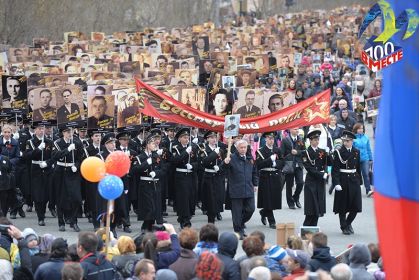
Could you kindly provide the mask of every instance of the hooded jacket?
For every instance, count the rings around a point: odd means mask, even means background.
[[[334,265],[336,265],[336,260],[335,258],[331,256],[329,247],[321,247],[317,248],[314,248],[312,257],[308,264],[310,271],[315,272],[319,269],[329,272]]]
[[[35,280],[44,280],[42,279],[49,280],[60,280],[61,278],[61,273],[62,269],[64,266],[64,259],[62,258],[50,258],[48,261],[40,265],[36,271],[34,277]]]
[[[240,273],[240,266],[238,262],[233,259],[236,253],[237,248],[238,244],[238,239],[236,235],[230,232],[225,232],[220,235],[218,242],[218,250],[217,257],[223,262],[224,266],[224,270],[222,275],[222,279],[227,280],[241,280]]]
[[[368,272],[366,267],[370,264],[371,260],[371,256],[370,252],[368,248],[365,244],[357,244],[352,247],[349,256],[350,268],[353,274],[353,279],[361,280],[365,280],[374,279],[374,277],[369,273]]]
[[[90,253],[83,257],[80,261],[81,266],[84,271],[84,279],[89,280],[108,280],[115,279],[116,270],[114,266],[111,262],[107,260],[105,256],[101,254],[96,252],[97,253]]]
[[[356,138],[354,141],[354,145],[360,152],[360,158],[361,162],[370,161],[372,161],[373,160],[371,148],[370,144],[369,139],[365,134],[356,134]]]

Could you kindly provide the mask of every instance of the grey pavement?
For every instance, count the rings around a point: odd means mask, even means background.
[[[362,186],[363,202],[363,210],[356,218],[353,224],[355,234],[347,236],[343,235],[339,227],[339,217],[332,212],[333,206],[333,195],[326,194],[327,212],[324,217],[321,217],[318,224],[322,231],[328,235],[328,241],[333,253],[337,254],[345,249],[349,244],[377,242],[376,222],[375,218],[373,198],[366,197],[364,188]],[[69,244],[76,242],[78,233],[74,232],[67,224],[65,232],[59,232],[57,218],[52,218],[47,209],[46,227],[42,227],[38,226],[35,212],[28,213],[26,218],[19,218],[11,221],[22,230],[27,227],[31,227],[40,235],[47,233],[62,237],[68,240]],[[297,233],[304,220],[304,216],[303,209],[292,210],[288,209],[285,197],[285,190],[284,188],[282,200],[283,209],[274,212],[277,223],[295,223]],[[273,244],[276,242],[276,230],[267,227],[261,224],[260,218],[257,208],[251,219],[247,224],[247,233],[257,230],[261,230],[266,234],[266,243]],[[233,231],[230,211],[226,210],[222,215],[224,220],[215,222],[220,232],[229,231]],[[192,219],[192,226],[197,229],[206,224],[207,217],[202,214],[201,210],[197,209],[196,214]],[[127,234],[117,229],[118,236],[123,235],[136,236],[140,231],[141,221],[136,222],[136,217],[131,213],[132,234]],[[83,231],[93,230],[92,225],[88,223],[86,217],[79,220],[79,226]],[[168,222],[173,224],[178,228],[177,218],[171,207],[168,207],[169,213]],[[367,134],[371,137],[373,133],[370,124],[367,128]],[[239,243],[238,256],[244,254]],[[372,149],[375,142],[371,139]],[[303,205],[303,196],[301,202]]]

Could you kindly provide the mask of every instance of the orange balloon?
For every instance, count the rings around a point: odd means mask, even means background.
[[[83,177],[87,180],[91,182],[98,182],[104,178],[106,173],[106,169],[105,162],[100,159],[100,158],[92,156],[91,156],[87,158],[82,162],[80,170]]]
[[[122,151],[115,151],[108,155],[108,156],[105,161],[106,171],[109,174],[121,177],[125,176],[129,171],[131,164],[131,162],[129,156],[127,155]]]

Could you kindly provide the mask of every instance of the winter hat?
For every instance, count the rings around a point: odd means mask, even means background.
[[[260,267],[253,268],[249,274],[249,278],[247,279],[264,280],[270,280],[271,278],[271,274],[270,270],[266,267],[258,266]]]
[[[156,234],[155,235],[158,241],[169,240],[170,238],[170,236],[168,232],[164,231],[158,231],[154,233]]]
[[[155,280],[177,280],[177,276],[175,272],[169,269],[161,269],[157,271]]]
[[[22,235],[24,239],[28,242],[35,240],[38,240],[38,236],[35,231],[31,228],[26,228],[22,231]]]
[[[299,263],[301,268],[304,269],[310,259],[310,257],[307,253],[302,250],[296,250],[286,249],[286,251],[287,255],[295,261]]]
[[[55,236],[52,235],[47,233],[48,234],[43,235],[40,242],[39,248],[41,252],[49,252],[51,251],[51,247],[52,243],[55,239]]]
[[[285,250],[281,247],[277,245],[274,245],[270,247],[268,251],[268,257],[277,261],[281,261],[287,254]]]

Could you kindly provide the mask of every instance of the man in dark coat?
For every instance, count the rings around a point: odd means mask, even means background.
[[[83,232],[79,234],[78,243],[78,248],[77,252],[80,258],[80,264],[83,269],[84,273],[84,279],[89,280],[95,280],[99,279],[104,280],[111,280],[116,278],[116,268],[111,262],[106,259],[106,256],[97,252],[98,243],[98,239],[94,233],[90,232]]]
[[[241,241],[246,235],[244,230],[246,221],[249,221],[252,216],[255,209],[254,196],[255,189],[258,185],[257,171],[252,158],[247,155],[248,142],[244,140],[240,140],[236,142],[237,152],[226,158],[224,162],[228,171],[229,191],[229,196],[231,199],[231,206],[233,225],[234,231],[240,235]]]
[[[234,259],[236,252],[238,244],[237,236],[233,233],[229,232],[225,232],[220,235],[218,242],[218,250],[217,257],[223,262],[224,266],[223,274],[222,275],[222,279],[229,280],[237,280],[241,279],[240,274],[240,266],[238,262]]]
[[[81,120],[81,112],[79,107],[76,103],[72,103],[71,100],[72,91],[69,89],[65,89],[61,92],[64,102],[64,103],[57,111],[57,122],[58,124],[70,122],[77,121]]]
[[[15,187],[14,186],[14,180],[15,182],[14,175],[12,165],[8,157],[4,156],[0,154],[0,217],[2,216],[6,217],[7,215],[8,210],[9,206],[9,202],[10,196],[9,198],[10,190]]]
[[[218,213],[222,212],[223,210],[225,187],[225,175],[223,171],[220,167],[222,163],[225,152],[217,145],[217,132],[209,131],[205,133],[204,137],[208,142],[204,145],[205,149],[200,152],[200,163],[204,170],[202,182],[202,197],[203,207],[206,211],[208,219],[208,223],[215,223],[215,219]]]
[[[273,210],[282,208],[282,179],[280,170],[282,166],[281,154],[278,148],[274,147],[275,136],[275,132],[266,132],[262,135],[266,140],[266,145],[257,150],[256,157],[256,165],[259,172],[259,179],[258,196],[257,207],[262,208],[259,212],[261,216],[261,220],[264,225],[266,225],[266,217],[268,220],[270,228],[275,229],[276,225],[275,219],[273,214]]]
[[[142,220],[144,221],[141,227],[141,231],[152,231],[152,226],[161,216],[161,183],[160,178],[164,175],[164,171],[161,167],[162,163],[160,157],[157,153],[157,149],[156,144],[152,135],[149,135],[145,141],[145,147],[134,160],[131,172],[132,176],[138,181],[138,220]]]
[[[326,210],[325,184],[329,174],[327,172],[327,154],[325,150],[318,148],[319,139],[321,132],[320,130],[311,130],[307,135],[307,137],[310,141],[310,145],[302,157],[304,166],[307,171],[304,188],[304,209],[305,219],[303,225],[306,226],[317,226],[318,218],[324,215]]]
[[[168,205],[173,206],[173,202],[175,197],[175,183],[174,179],[175,169],[172,164],[170,159],[173,152],[173,146],[178,145],[177,139],[175,137],[175,126],[171,126],[166,128],[166,136],[162,138],[162,146],[166,148],[167,152],[169,153],[166,167],[167,167],[166,171],[167,183],[167,188]],[[163,212],[163,216],[167,216],[165,212]]]
[[[341,137],[344,143],[344,146],[334,151],[334,160],[332,170],[332,182],[335,187],[335,196],[333,210],[335,214],[339,214],[341,231],[346,235],[353,234],[354,232],[351,224],[354,220],[358,212],[362,212],[362,201],[360,185],[361,183],[360,156],[360,151],[353,146],[353,139],[355,139],[355,135],[349,131],[344,131]]]
[[[33,138],[27,141],[26,149],[24,153],[24,158],[31,162],[30,171],[30,184],[31,196],[35,204],[35,208],[38,218],[38,226],[45,226],[45,219],[46,205],[49,199],[49,193],[52,175],[52,166],[54,162],[52,158],[52,152],[54,145],[53,140],[45,139],[44,134],[45,126],[37,126],[35,129],[35,133]]]
[[[173,146],[171,160],[175,170],[176,193],[175,194],[176,210],[181,228],[186,226],[191,227],[191,218],[195,208],[195,196],[197,180],[196,174],[196,170],[198,166],[197,157],[197,152],[193,148],[190,142],[190,128],[182,128],[177,132],[175,138],[179,140],[179,145]]]
[[[289,135],[283,139],[281,146],[281,153],[285,161],[292,161],[293,173],[285,173],[286,193],[286,197],[287,203],[290,209],[296,209],[296,206],[301,209],[301,205],[299,201],[300,195],[303,189],[304,184],[303,173],[303,167],[302,156],[305,152],[305,148],[303,140],[298,135],[298,128],[292,128]],[[294,185],[294,178],[295,180],[296,186],[294,194],[292,194],[292,189]]]
[[[53,153],[53,160],[56,161],[53,176],[53,182],[56,193],[56,198],[58,222],[60,231],[65,231],[65,224],[64,217],[68,218],[70,225],[76,232],[81,231],[77,224],[77,211],[82,201],[81,194],[81,178],[79,170],[83,155],[83,145],[79,139],[73,136],[73,128],[63,128],[61,131],[64,136],[54,142]]]

